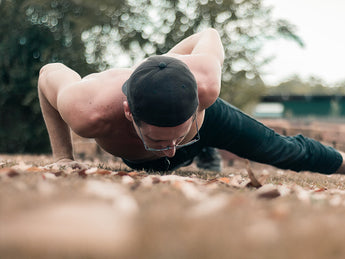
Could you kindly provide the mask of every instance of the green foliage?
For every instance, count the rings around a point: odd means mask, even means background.
[[[78,9],[76,4],[72,5],[72,1],[54,1],[50,2],[40,1],[5,0],[0,2],[0,29],[1,33],[0,46],[0,152],[14,153],[25,152],[45,152],[49,150],[49,142],[44,123],[42,118],[37,95],[37,80],[40,68],[45,64],[51,62],[62,62],[85,75],[95,69],[86,63],[84,54],[85,49],[80,37],[76,37],[78,29],[80,36],[81,26],[74,21],[79,21],[78,17],[87,16],[82,9]],[[90,21],[89,26],[94,26]]]

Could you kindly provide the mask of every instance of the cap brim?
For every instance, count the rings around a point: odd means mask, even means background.
[[[124,84],[122,86],[122,91],[127,97],[128,89],[128,82],[127,84],[128,80],[126,80]]]

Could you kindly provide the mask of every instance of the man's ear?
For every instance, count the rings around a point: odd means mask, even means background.
[[[129,107],[129,105],[127,101],[123,101],[123,105],[125,117],[130,121],[132,122],[133,121],[133,117]]]

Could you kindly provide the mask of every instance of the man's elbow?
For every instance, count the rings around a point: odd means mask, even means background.
[[[219,97],[221,86],[221,82],[220,82],[217,80],[212,83],[208,93],[211,98],[211,99],[215,100]]]
[[[49,69],[48,67],[50,64],[46,65],[45,65],[40,69],[39,73],[38,82],[38,90],[40,93],[44,93],[47,91],[45,90],[47,83],[47,72]]]
[[[103,129],[107,127],[107,124],[103,122],[103,121],[97,114],[93,113],[88,113],[90,114],[83,116],[85,115],[81,114],[77,117],[72,119],[67,122],[73,132],[82,137],[87,138],[95,138],[99,136],[101,136],[100,133]]]
[[[40,69],[39,76],[40,74],[40,76],[44,74],[48,74],[50,72],[58,70],[67,67],[64,64],[60,63],[49,63],[45,65]]]
[[[216,100],[219,96],[220,92],[220,82],[217,80],[211,80],[199,87],[198,90],[199,99],[201,106],[199,106],[203,109],[205,109],[212,105]]]
[[[38,82],[38,86],[42,91],[42,87],[44,87],[45,86],[51,72],[61,69],[61,68],[65,66],[61,63],[50,63],[45,65],[40,69],[39,73]]]
[[[206,32],[208,37],[211,38],[214,44],[214,50],[215,50],[214,54],[222,67],[222,64],[223,66],[225,55],[224,49],[219,32],[215,29],[213,28],[209,28],[204,31]]]

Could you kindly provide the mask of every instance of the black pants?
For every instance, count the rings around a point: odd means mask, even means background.
[[[170,171],[191,164],[203,147],[209,146],[227,150],[239,156],[250,160],[275,166],[284,169],[290,169],[296,171],[312,171],[327,174],[334,173],[340,166],[342,162],[342,158],[341,154],[331,147],[325,146],[314,140],[301,135],[291,136],[283,136],[276,133],[271,129],[250,117],[223,100],[218,98],[214,104],[206,110],[204,123],[200,129],[200,140],[194,144],[177,150],[175,156],[171,158],[164,157],[156,160],[138,163],[122,159],[126,164],[133,169],[150,171]]]

